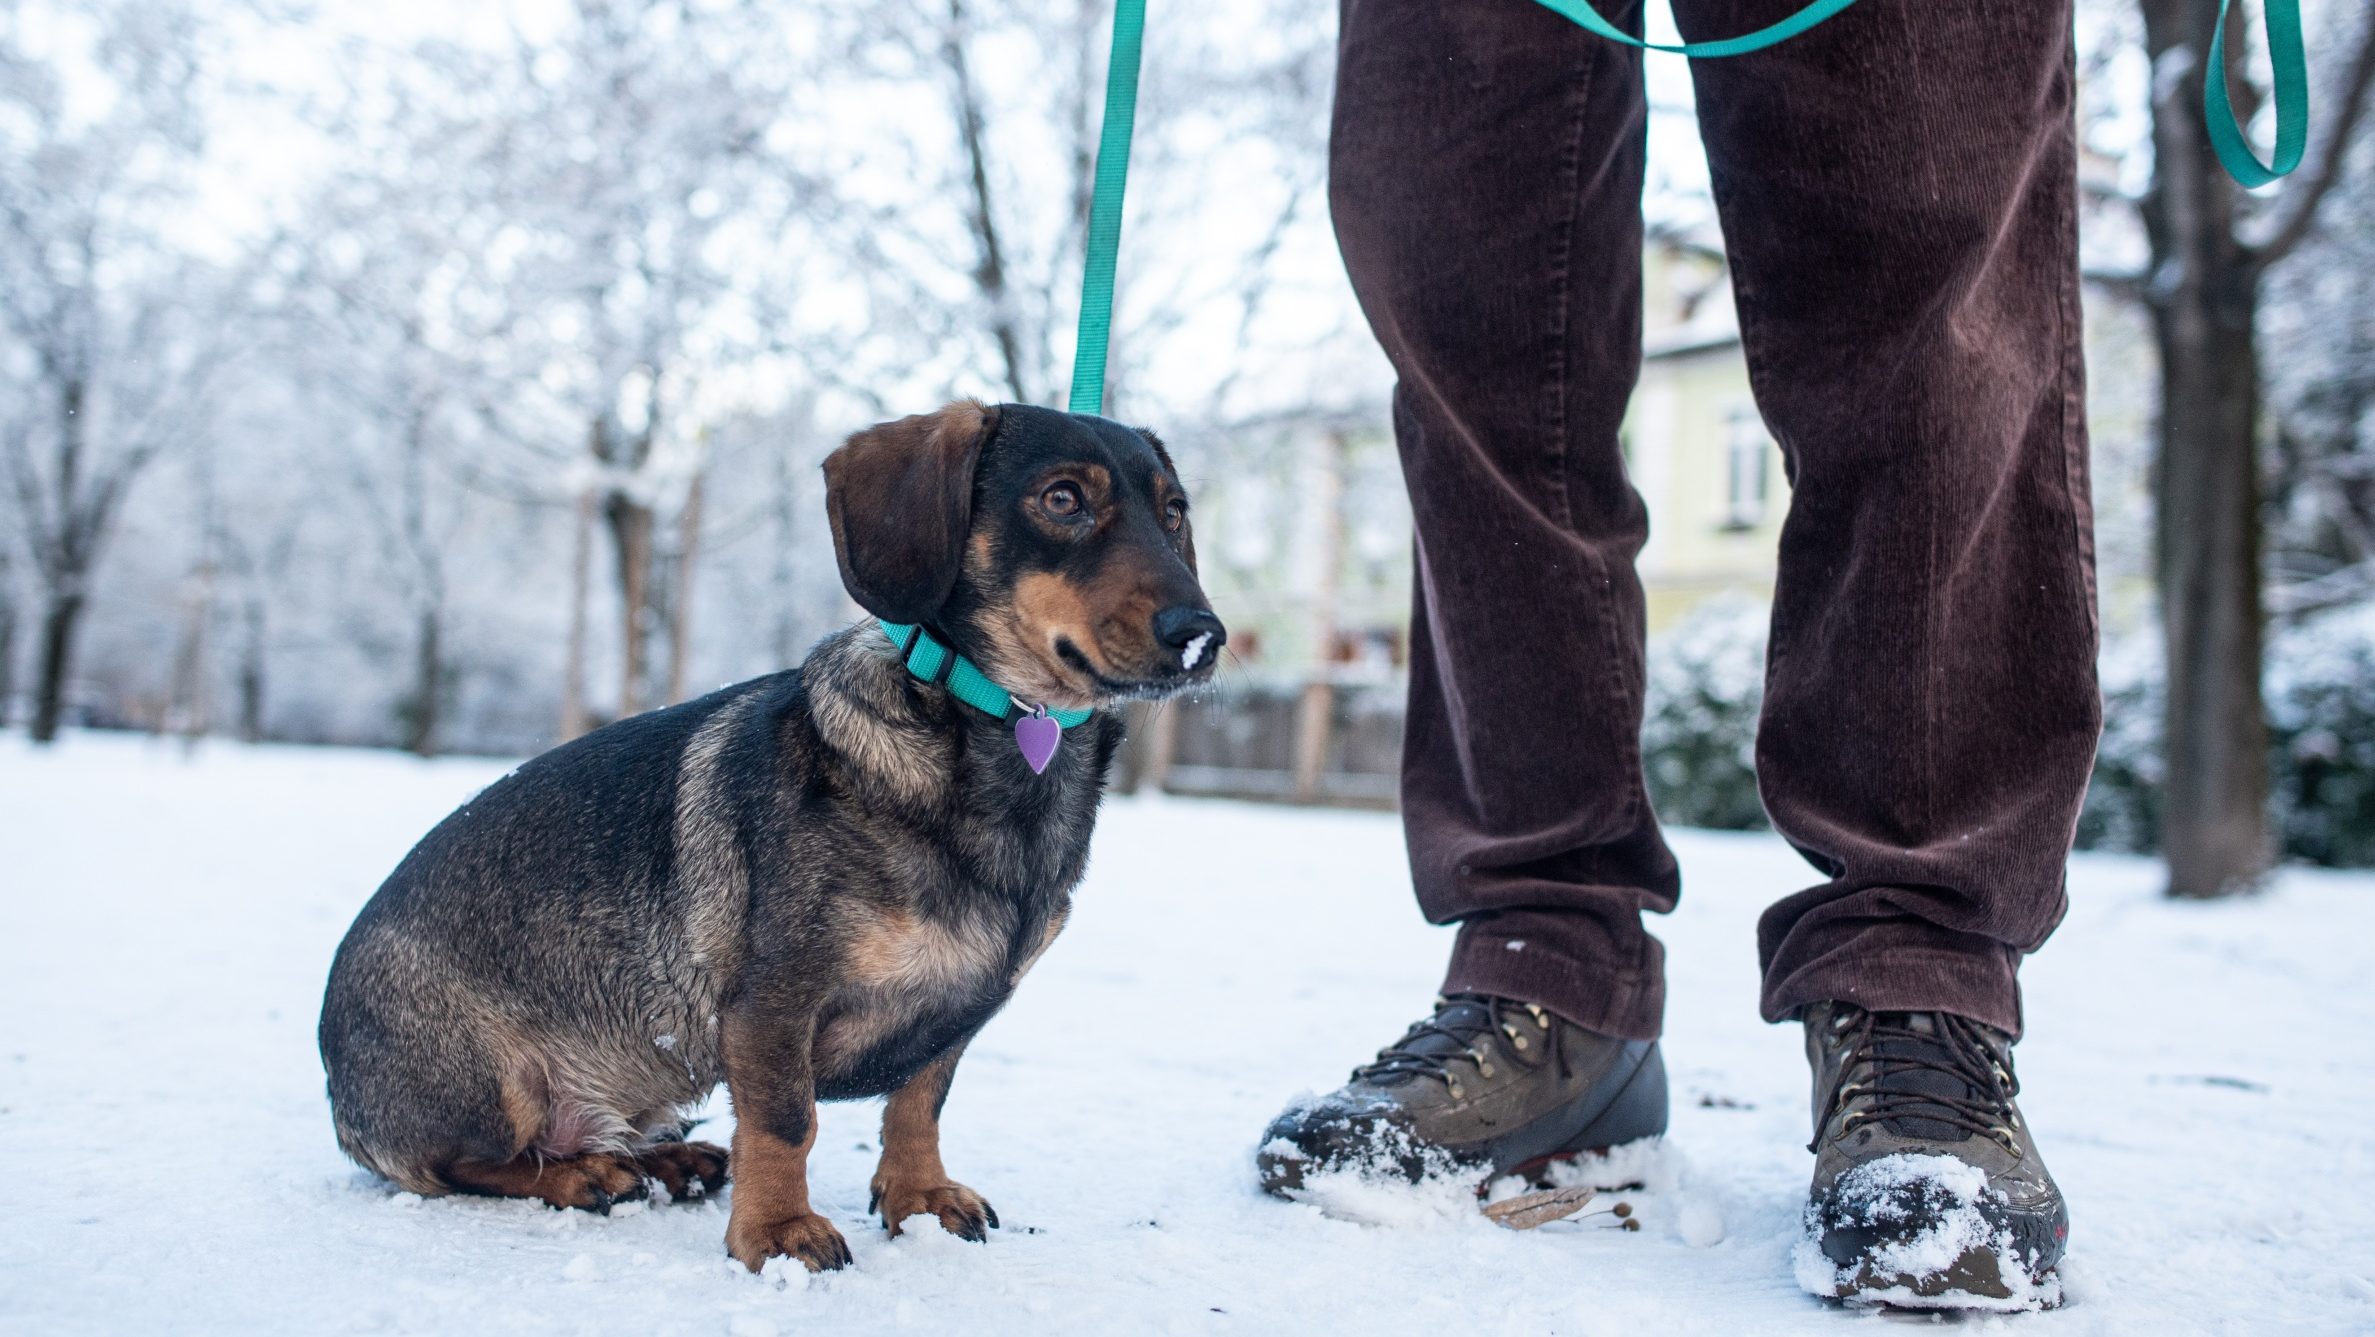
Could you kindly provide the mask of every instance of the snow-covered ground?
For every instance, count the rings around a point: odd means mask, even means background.
[[[1788,1259],[1806,1172],[1806,1080],[1794,1030],[1756,1020],[1752,922],[1760,906],[1807,875],[1774,838],[1678,833],[1687,886],[1680,911],[1656,927],[1669,945],[1674,1129],[1635,1204],[1640,1233],[1569,1221],[1521,1235],[1487,1224],[1459,1194],[1371,1194],[1363,1223],[1260,1197],[1248,1169],[1260,1128],[1298,1090],[1330,1086],[1427,1006],[1446,939],[1416,918],[1390,817],[1154,799],[1111,803],[1072,926],[966,1058],[946,1113],[947,1162],[996,1204],[1007,1226],[982,1248],[924,1228],[888,1242],[865,1216],[874,1105],[830,1107],[812,1171],[820,1205],[849,1235],[857,1266],[833,1277],[755,1279],[724,1259],[720,1206],[627,1209],[606,1219],[518,1203],[400,1196],[344,1162],[330,1137],[312,1031],[326,962],[351,916],[414,838],[500,767],[365,753],[208,745],[195,756],[135,739],[82,734],[46,756],[0,741],[0,1324],[10,1334],[199,1332],[1040,1333],[1814,1333],[1871,1321],[1801,1294]],[[2026,973],[2032,1029],[2021,1053],[2026,1112],[2074,1207],[2067,1307],[2050,1314],[1971,1320],[2038,1332],[2375,1332],[2375,879],[2289,871],[2264,898],[2208,907],[2162,903],[2147,862],[2081,858],[2068,923]]]

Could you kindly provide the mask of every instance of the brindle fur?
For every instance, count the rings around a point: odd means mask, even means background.
[[[1120,726],[1108,710],[1070,730],[1044,774],[1032,774],[1002,723],[913,678],[871,621],[825,638],[800,667],[611,725],[533,760],[474,798],[425,837],[360,913],[333,962],[319,1031],[338,1141],[356,1161],[415,1193],[494,1193],[601,1211],[657,1178],[675,1198],[698,1196],[723,1181],[725,1153],[683,1138],[688,1113],[725,1080],[737,1111],[728,1249],[750,1268],[779,1253],[822,1269],[848,1263],[848,1247],[806,1200],[816,1101],[887,1096],[882,1163],[873,1184],[887,1229],[919,1211],[976,1240],[997,1218],[980,1196],[948,1179],[938,1156],[939,1111],[962,1050],[1063,926]],[[827,463],[829,505],[845,581],[862,606],[895,622],[924,622],[1017,691],[1060,707],[1164,694],[1196,680],[1146,625],[1154,609],[1204,606],[1186,523],[1169,528],[1164,508],[1183,497],[1169,459],[1151,436],[1098,419],[968,402],[859,433]],[[1050,480],[1079,480],[1097,514],[1062,524],[1041,509]]]

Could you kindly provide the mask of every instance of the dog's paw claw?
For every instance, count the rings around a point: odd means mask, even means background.
[[[996,1211],[978,1193],[960,1184],[950,1183],[927,1187],[874,1186],[869,1211],[880,1215],[887,1233],[894,1237],[902,1233],[904,1221],[916,1215],[932,1215],[949,1234],[977,1243],[986,1242],[988,1229],[1000,1227]]]
[[[713,1195],[729,1182],[729,1158],[726,1150],[707,1142],[659,1143],[638,1153],[635,1159],[638,1168],[666,1188],[672,1201],[680,1202],[697,1200]]]
[[[576,1209],[607,1217],[614,1205],[648,1198],[651,1186],[635,1163],[606,1155],[588,1155],[541,1167],[527,1195],[539,1198],[555,1209]]]
[[[753,1273],[760,1271],[769,1257],[782,1256],[797,1259],[812,1272],[835,1271],[851,1265],[855,1259],[840,1231],[823,1217],[810,1212],[780,1221],[754,1225],[729,1222],[727,1251]]]

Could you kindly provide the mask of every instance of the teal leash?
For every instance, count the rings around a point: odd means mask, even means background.
[[[1145,0],[1116,0],[1104,107],[1084,256],[1082,291],[1069,408],[1072,413],[1099,414],[1103,411],[1115,276],[1143,44]],[[2305,154],[2309,124],[2309,93],[2299,0],[2264,0],[2277,134],[2272,162],[2260,162],[2233,112],[2226,85],[2224,36],[2231,0],[2222,0],[2205,73],[2205,113],[2209,144],[2230,177],[2248,189],[2267,185],[2296,170]],[[1537,0],[1541,5],[1597,35],[1633,47],[1699,58],[1727,58],[1760,51],[1811,29],[1844,11],[1856,0],[1817,0],[1775,24],[1739,37],[1697,43],[1655,44],[1633,37],[1606,21],[1587,0]]]
[[[1855,0],[1818,0],[1779,22],[1740,37],[1698,43],[1654,44],[1633,37],[1604,20],[1587,0],[1538,0],[1542,5],[1599,36],[1643,50],[1665,52],[1695,58],[1724,58],[1760,51],[1814,27],[1846,9]]]
[[[1115,274],[1141,59],[1145,0],[1117,0],[1088,231],[1084,248],[1084,271],[1069,411],[1076,414],[1102,415]]]
[[[2268,185],[2297,169],[2305,153],[2309,125],[2309,96],[2299,0],[2264,0],[2276,122],[2276,141],[2272,163],[2262,163],[2249,145],[2230,104],[2225,73],[2224,36],[2231,0],[2221,0],[2205,73],[2204,111],[2210,146],[2222,166],[2237,183],[2249,189]],[[1846,9],[1855,0],[1819,0],[1783,20],[1745,36],[1701,43],[1655,44],[1637,39],[1611,25],[1585,0],[1536,0],[1540,4],[1600,36],[1633,47],[1700,58],[1732,57],[1762,50],[1812,28]]]
[[[2309,127],[2309,91],[2298,0],[2266,0],[2263,7],[2270,59],[2277,134],[2271,163],[2262,163],[2249,145],[2230,104],[2226,75],[2224,36],[2231,0],[2221,0],[2204,77],[2207,127],[2210,145],[2229,175],[2247,189],[2268,185],[2297,169],[2305,153]]]
[[[1116,269],[1143,45],[1145,0],[1116,0],[1105,97],[1084,258],[1075,358],[1068,407],[1075,414],[1102,414]],[[2231,0],[2222,0],[2205,73],[2205,114],[2210,145],[2226,172],[2245,188],[2264,186],[2296,170],[2304,156],[2309,124],[2308,84],[2298,0],[2264,0],[2277,128],[2273,161],[2263,164],[2249,145],[2231,107],[2226,85],[2224,33]],[[915,627],[882,625],[901,647],[910,671],[931,681],[946,681],[957,697],[1000,719],[1016,718],[1018,741],[1040,770],[1034,725],[1048,720],[1066,728],[1087,719],[1090,711],[1041,711],[1015,718],[1015,700],[968,661]],[[1607,22],[1586,0],[1536,0],[1540,4],[1597,35],[1633,47],[1699,58],[1727,58],[1760,51],[1814,28],[1848,8],[1856,0],[1816,0],[1779,22],[1738,37],[1697,43],[1655,44],[1633,37]]]

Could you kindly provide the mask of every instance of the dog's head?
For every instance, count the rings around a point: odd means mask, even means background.
[[[1152,434],[1097,417],[1028,406],[961,401],[935,412],[881,424],[856,434],[825,460],[828,514],[844,585],[864,609],[893,623],[925,625],[976,662],[993,680],[1027,702],[1069,709],[1167,695],[1210,676],[1226,635],[1198,583],[1187,496],[1165,449]]]

